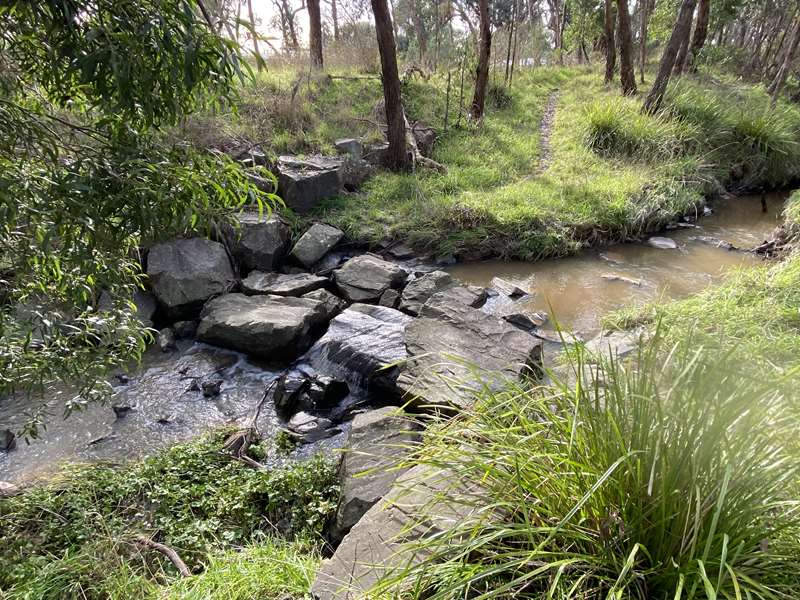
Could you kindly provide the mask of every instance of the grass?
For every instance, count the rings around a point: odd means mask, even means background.
[[[795,599],[800,591],[800,521],[797,448],[786,443],[796,436],[796,420],[785,410],[790,399],[767,377],[742,377],[738,363],[722,360],[717,352],[696,347],[689,340],[670,346],[656,340],[628,364],[607,359],[594,369],[584,368],[580,351],[573,358],[577,384],[559,382],[534,390],[512,384],[505,392],[482,394],[474,411],[427,433],[427,444],[414,459],[450,475],[444,480],[477,482],[479,493],[450,495],[450,508],[464,517],[454,522],[452,529],[423,537],[410,548],[419,553],[420,562],[390,574],[374,592],[391,596],[401,586],[405,597],[441,600],[461,598],[516,598],[665,600],[742,598]],[[441,509],[441,494],[419,516]]]
[[[195,573],[206,573],[209,568],[234,570],[238,568],[232,549],[246,547],[251,555],[265,561],[266,554],[273,553],[275,559],[307,556],[293,566],[303,570],[315,558],[324,522],[335,508],[338,494],[335,466],[321,458],[268,471],[258,471],[227,457],[220,449],[225,437],[222,433],[210,438],[180,445],[137,464],[118,468],[109,466],[73,467],[48,484],[34,487],[22,495],[0,501],[0,530],[4,533],[0,553],[0,598],[143,598],[160,590],[158,579],[172,580],[177,572],[159,555],[142,549],[132,542],[136,533],[151,536],[175,549]],[[271,577],[265,569],[263,585],[297,586],[298,572],[287,572],[284,579]],[[199,575],[198,589],[215,584],[212,575]]]

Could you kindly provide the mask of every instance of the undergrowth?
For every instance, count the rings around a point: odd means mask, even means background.
[[[335,509],[338,491],[334,466],[321,457],[269,471],[258,471],[222,453],[223,433],[216,436],[176,447],[140,463],[119,468],[110,466],[71,467],[50,483],[37,486],[19,496],[0,501],[0,529],[4,541],[0,550],[0,588],[7,598],[70,598],[145,597],[158,577],[173,577],[176,571],[163,557],[134,543],[134,536],[142,533],[174,548],[191,569],[197,573],[215,561],[232,560],[219,557],[219,553],[250,544],[279,544],[273,538],[293,540],[310,547],[319,542],[326,517]]]

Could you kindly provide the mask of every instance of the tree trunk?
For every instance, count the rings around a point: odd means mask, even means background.
[[[252,39],[253,41],[254,53],[256,57],[257,67],[259,72],[263,70],[264,62],[261,56],[258,44],[258,37],[255,25],[254,13],[252,4],[252,0],[247,0],[248,14]]]
[[[515,29],[516,9],[516,0],[514,0],[514,4],[512,6],[512,10],[511,19],[509,25],[509,30],[507,44],[507,52],[505,70],[505,85],[509,85],[509,80],[511,65],[511,59],[513,38]]]
[[[652,87],[645,101],[643,110],[651,114],[657,112],[661,105],[679,49],[684,39],[689,36],[696,0],[682,0],[671,35],[662,54],[657,75]]]
[[[331,14],[333,30],[334,41],[338,42],[340,37],[338,17],[337,4],[337,0],[331,0],[330,4],[331,6]]]
[[[424,62],[427,55],[427,35],[422,20],[416,0],[410,0],[409,6],[415,30],[417,41],[419,45],[420,55],[420,61]]]
[[[691,26],[690,22],[690,28],[686,36],[682,41],[678,51],[673,69],[673,76],[680,76],[683,72],[684,67],[688,52],[690,40]]]
[[[647,54],[648,21],[649,20],[650,0],[640,0],[642,4],[641,9],[640,40],[640,82],[644,83],[645,80],[644,75],[646,66]]]
[[[615,20],[613,0],[605,0],[604,15],[605,60],[606,58],[604,82],[607,84],[613,82],[616,65],[616,51],[615,36],[614,32],[615,28]]]
[[[768,89],[771,95],[771,101],[774,106],[788,76],[789,71],[800,41],[800,18],[798,18],[795,24],[790,44],[785,55],[782,63],[774,79]]]
[[[375,22],[377,42],[381,61],[383,91],[387,123],[387,136],[389,147],[386,156],[386,166],[393,170],[402,170],[407,169],[412,165],[406,146],[405,118],[401,98],[401,88],[398,70],[395,40],[387,0],[371,0]]]
[[[633,49],[630,18],[627,0],[617,0],[617,6],[619,30],[620,60],[620,72],[622,92],[625,95],[631,95],[635,94],[637,90],[635,73],[633,59]]]
[[[489,64],[491,49],[491,27],[489,13],[489,0],[479,0],[480,28],[480,37],[475,89],[470,111],[472,118],[479,121],[483,116],[484,112],[489,73]]]
[[[309,38],[310,58],[312,67],[320,69],[323,67],[322,31],[321,24],[320,0],[308,0],[307,4],[309,17]]]

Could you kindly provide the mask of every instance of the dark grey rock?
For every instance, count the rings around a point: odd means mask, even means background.
[[[172,328],[164,328],[158,332],[158,343],[159,347],[162,352],[169,352],[177,349],[176,338]]]
[[[431,127],[419,123],[415,123],[412,128],[412,133],[417,144],[418,149],[423,156],[430,156],[436,139],[436,131]]]
[[[417,253],[413,249],[407,245],[402,243],[390,247],[386,252],[388,254],[393,258],[397,260],[408,260],[416,257]]]
[[[192,316],[199,311],[203,303],[211,297],[228,291],[236,281],[224,245],[205,239],[193,238],[167,242],[155,245],[148,254],[147,274],[155,295],[170,317],[176,318]]]
[[[312,406],[306,406],[298,407],[302,393],[307,390],[310,384],[310,380],[306,374],[293,369],[281,375],[276,384],[275,392],[273,397],[276,409],[281,415],[289,415],[302,410],[310,410]]]
[[[302,264],[309,268],[318,262],[341,240],[344,235],[342,231],[332,226],[321,223],[316,223],[309,228],[299,239],[292,250],[291,255]]]
[[[418,315],[423,305],[435,294],[454,286],[455,283],[451,275],[443,271],[434,271],[412,281],[407,285],[403,291],[400,305],[400,309],[413,315]]]
[[[200,386],[203,396],[207,398],[218,396],[220,394],[223,381],[221,378],[214,378],[203,381]]]
[[[303,272],[296,274],[264,273],[260,271],[252,271],[242,282],[242,291],[249,295],[257,295],[270,294],[284,296],[300,296],[321,288],[326,284],[327,279]]]
[[[340,468],[341,495],[333,525],[328,534],[335,546],[374,504],[388,493],[401,471],[395,468],[421,438],[416,427],[397,407],[390,406],[358,414],[353,421],[348,443]]]
[[[311,379],[307,394],[314,408],[318,410],[323,410],[333,408],[340,402],[349,395],[349,387],[346,382],[338,380],[328,376],[322,375],[318,375]]]
[[[133,407],[129,405],[113,405],[112,408],[116,418],[119,419],[123,418],[129,413],[133,410]]]
[[[366,146],[363,158],[369,163],[375,166],[383,166],[385,163],[389,145],[388,142],[377,142]]]
[[[305,294],[301,297],[315,300],[321,302],[324,306],[329,319],[334,317],[347,307],[347,302],[328,291],[323,289],[319,289]]]
[[[287,223],[277,215],[260,216],[256,213],[244,213],[239,216],[240,229],[231,236],[234,255],[241,266],[242,273],[246,274],[253,270],[270,271],[278,270],[285,259],[291,237],[291,232]]]
[[[473,308],[481,308],[486,302],[488,297],[486,289],[473,286],[454,286],[442,291],[436,293],[428,300],[434,302],[450,302],[467,305]]]
[[[197,335],[201,341],[240,351],[283,363],[288,363],[308,348],[313,342],[314,337],[327,320],[328,314],[323,303],[311,299],[276,296],[248,296],[241,294],[228,294],[212,300],[204,307]]]
[[[16,445],[16,437],[13,431],[9,429],[2,429],[0,432],[0,451],[9,451],[14,449]]]
[[[172,328],[175,334],[178,339],[190,339],[195,337],[198,325],[198,321],[191,320],[189,321],[179,321],[173,324]]]
[[[406,347],[410,358],[402,366],[397,382],[398,388],[416,405],[430,409],[458,409],[470,407],[474,399],[470,391],[486,386],[492,389],[499,389],[510,379],[538,375],[541,369],[542,347],[541,341],[501,320],[465,305],[451,302],[425,304],[419,318],[409,324],[405,330]],[[453,381],[464,383],[454,386]]]
[[[401,295],[399,290],[393,289],[388,289],[383,292],[380,298],[378,303],[379,305],[391,308],[396,308],[400,301]]]
[[[339,139],[334,142],[334,146],[338,152],[347,154],[353,158],[358,159],[362,157],[364,149],[362,143],[359,139],[349,138],[345,138],[343,139]]]
[[[339,269],[334,272],[334,280],[343,296],[351,302],[377,302],[385,290],[392,288],[401,288],[407,277],[407,273],[401,267],[371,255],[363,255],[352,258]]]
[[[332,159],[317,158],[301,159],[283,156],[279,158],[277,169],[278,175],[278,193],[287,205],[298,213],[304,213],[314,209],[321,200],[337,195],[340,190],[339,170],[342,162]]]

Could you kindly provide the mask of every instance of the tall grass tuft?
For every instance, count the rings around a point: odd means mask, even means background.
[[[482,494],[466,496],[453,491],[448,501],[461,517],[451,530],[424,536],[415,546],[420,562],[383,580],[375,592],[393,591],[401,584],[410,596],[435,599],[480,598],[703,600],[752,598],[785,599],[800,597],[800,514],[797,500],[798,462],[784,442],[797,435],[796,422],[787,416],[785,397],[767,382],[744,378],[723,356],[682,345],[668,349],[656,339],[628,363],[606,358],[590,368],[579,351],[571,358],[572,382],[560,381],[534,391],[516,385],[499,394],[484,394],[470,415],[433,431],[418,460],[480,486]]]

